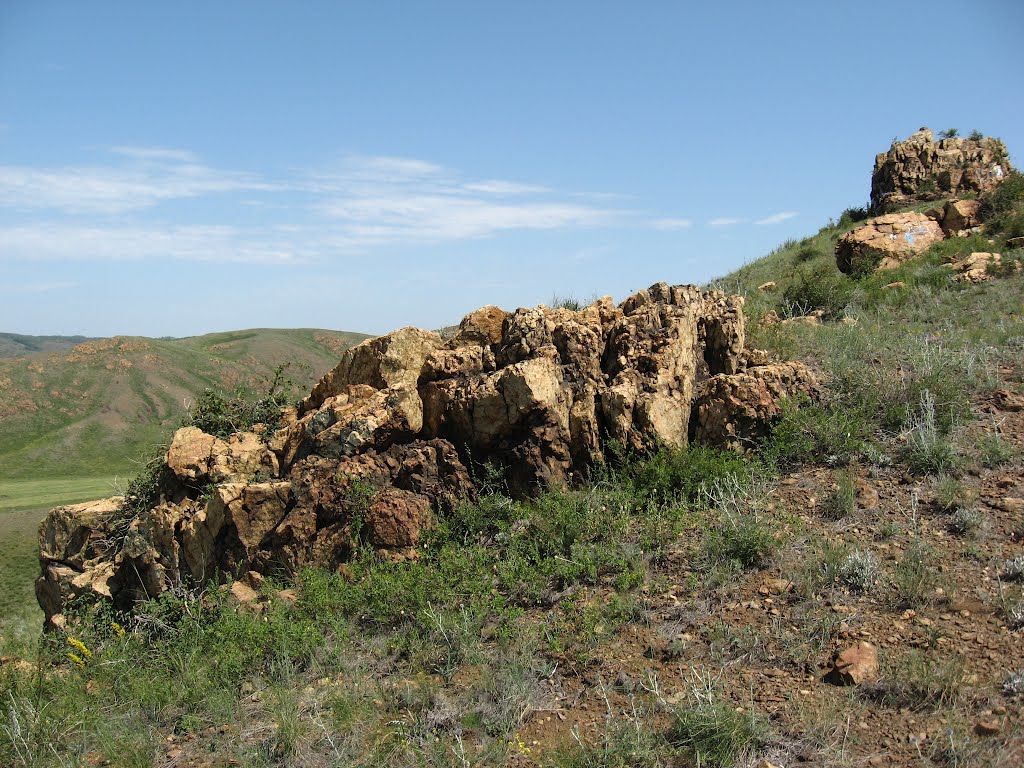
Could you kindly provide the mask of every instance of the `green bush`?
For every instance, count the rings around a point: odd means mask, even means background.
[[[844,464],[863,449],[870,436],[871,424],[857,408],[833,399],[816,402],[805,396],[799,396],[782,402],[782,414],[761,447],[762,456],[771,464],[783,469],[809,461],[822,460],[834,464]]]
[[[824,311],[826,317],[833,318],[842,316],[853,295],[853,283],[829,262],[812,267],[797,268],[793,281],[784,289],[780,311],[787,316],[803,315],[818,310]]]
[[[258,424],[264,424],[268,431],[273,431],[279,422],[281,408],[288,403],[287,390],[290,382],[284,376],[285,365],[276,369],[266,392],[258,397],[241,389],[229,396],[208,388],[201,394],[186,420],[189,425],[194,426],[209,434],[225,439],[235,432],[248,431]]]
[[[869,208],[866,206],[858,206],[854,207],[849,207],[844,210],[841,215],[837,226],[842,229],[850,228],[855,224],[866,220],[869,216]]]
[[[704,487],[718,479],[749,477],[751,470],[750,461],[730,451],[725,451],[701,445],[690,445],[679,448],[663,447],[648,457],[628,463],[619,474],[627,480],[637,496],[663,503],[678,501],[689,503],[696,501]]]
[[[765,742],[765,727],[753,713],[741,713],[725,703],[702,703],[694,707],[679,707],[674,710],[668,740],[675,746],[682,748],[692,755],[697,765],[731,768],[743,757],[752,753]]]

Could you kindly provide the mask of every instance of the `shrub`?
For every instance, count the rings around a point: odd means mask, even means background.
[[[998,186],[981,198],[978,214],[987,227],[988,235],[999,234],[1006,238],[1024,236],[1024,175],[1017,171],[1011,171]]]
[[[908,465],[914,474],[937,474],[953,470],[957,464],[957,454],[952,444],[937,424],[934,398],[928,390],[923,390],[921,397],[921,402],[917,413],[910,417],[911,424],[905,454]]]
[[[866,592],[875,584],[879,577],[880,571],[878,561],[870,551],[856,550],[845,557],[840,566],[838,577],[840,582],[855,592]]]
[[[838,226],[845,229],[865,220],[869,217],[869,210],[867,206],[847,207],[842,213],[838,222]]]
[[[970,132],[968,138],[971,140],[976,141],[980,141],[985,137],[982,133],[976,129],[975,129]]]
[[[251,430],[256,424],[265,424],[268,430],[273,430],[279,422],[281,408],[287,404],[286,390],[290,383],[284,376],[285,364],[276,369],[266,392],[262,395],[254,396],[242,389],[229,396],[211,389],[205,390],[189,413],[187,423],[209,434],[225,439],[235,432]]]
[[[870,434],[871,426],[859,410],[834,399],[815,402],[803,395],[782,401],[782,413],[768,438],[763,442],[761,452],[767,461],[781,469],[813,460],[823,460],[830,464],[845,464],[862,449]]]
[[[1014,460],[1017,454],[1016,447],[997,434],[986,434],[979,442],[978,446],[979,456],[982,464],[985,468],[994,469],[1009,463]]]
[[[939,137],[945,139],[958,137],[959,133],[958,129],[954,128],[948,128],[950,129],[943,130],[939,132]]]
[[[895,603],[898,608],[918,608],[928,602],[935,575],[932,567],[934,556],[933,551],[922,541],[914,539],[895,568],[893,576],[893,585],[895,589]]]
[[[697,765],[727,768],[737,764],[742,757],[755,751],[765,741],[765,728],[753,713],[741,713],[725,703],[707,703],[703,702],[693,707],[677,707],[674,711],[668,739],[673,745],[681,748],[692,754]]]
[[[750,462],[735,453],[700,445],[689,445],[678,448],[663,447],[648,457],[630,462],[620,471],[620,475],[628,481],[637,496],[663,503],[677,501],[690,503],[696,500],[707,485],[721,479],[749,477],[752,468]]]
[[[852,472],[841,472],[837,479],[836,488],[829,493],[823,500],[821,507],[822,514],[827,518],[836,520],[844,518],[856,511],[856,489]]]
[[[792,316],[806,314],[820,309],[829,318],[841,316],[850,302],[853,292],[853,285],[849,279],[837,270],[833,264],[826,263],[817,266],[797,269],[794,281],[787,286],[783,293],[781,310],[784,314]]]

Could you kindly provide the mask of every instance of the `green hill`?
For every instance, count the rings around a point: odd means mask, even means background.
[[[362,334],[312,329],[251,329],[170,340],[123,336],[85,341],[67,350],[0,361],[0,479],[6,480],[133,473],[134,462],[162,440],[206,387],[230,392],[239,387],[257,390],[265,386],[277,365],[285,364],[296,394],[305,391],[336,362],[343,350],[368,337]],[[42,337],[10,337],[25,339],[42,348]]]
[[[80,343],[91,340],[91,337],[79,336],[37,336],[9,333],[0,333],[0,358],[20,357],[35,353],[67,350]]]

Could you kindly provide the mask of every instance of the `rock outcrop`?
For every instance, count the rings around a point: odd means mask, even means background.
[[[871,210],[875,215],[891,212],[918,202],[961,196],[967,193],[981,193],[992,189],[1002,181],[1012,169],[1005,144],[997,138],[946,138],[935,141],[932,131],[923,127],[904,142],[894,142],[888,151],[876,156],[871,185]]]
[[[42,572],[36,591],[50,625],[58,624],[66,601],[82,594],[105,598],[123,608],[181,583],[205,583],[218,575],[291,574],[306,566],[339,567],[362,545],[393,559],[415,558],[422,535],[436,517],[476,492],[472,471],[488,462],[501,469],[511,494],[528,495],[546,487],[582,482],[604,463],[609,440],[642,450],[657,444],[684,445],[692,438],[741,450],[766,431],[783,398],[816,390],[813,374],[802,364],[770,362],[765,354],[746,350],[742,298],[697,288],[659,283],[616,306],[606,297],[578,311],[540,307],[508,313],[489,306],[468,315],[448,342],[434,333],[407,327],[350,349],[297,407],[283,410],[280,428],[270,434],[240,433],[225,441],[188,426],[175,433],[161,474],[159,503],[130,513],[119,499],[54,509],[40,527]]]
[[[863,225],[849,232],[840,239],[836,247],[836,262],[839,269],[846,274],[865,274],[876,270],[893,268],[927,250],[931,245],[944,239],[944,233],[939,223],[925,214],[913,212],[903,212],[884,215],[870,219]]]

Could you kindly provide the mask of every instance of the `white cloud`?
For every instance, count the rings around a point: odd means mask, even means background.
[[[305,255],[298,253],[288,241],[277,241],[227,226],[128,227],[76,226],[50,222],[38,226],[0,227],[0,259],[8,258],[29,261],[133,261],[164,258],[198,261],[257,263],[295,263],[305,260]]]
[[[726,217],[720,217],[714,219],[709,222],[710,227],[721,228],[735,225],[744,222],[744,219],[740,218]]]
[[[655,229],[662,230],[679,230],[691,228],[693,224],[691,220],[683,218],[663,218],[652,221],[652,225]]]
[[[546,193],[550,191],[544,186],[497,180],[487,180],[483,181],[464,184],[465,191],[504,196],[515,196]]]
[[[116,147],[109,152],[119,159],[117,163],[105,165],[40,168],[28,166],[0,166],[0,205],[18,210],[56,209],[71,213],[114,214],[152,207],[162,201],[244,190],[266,190],[272,187],[250,174],[219,170],[205,165],[187,151],[158,148]]]
[[[191,151],[171,148],[127,146],[116,146],[109,149],[111,153],[145,161],[158,161],[184,163],[199,163],[199,157]]]
[[[430,243],[482,238],[513,230],[549,230],[607,226],[625,212],[570,194],[560,194],[541,185],[501,179],[467,179],[451,169],[413,158],[350,156],[326,168],[265,181],[254,174],[211,168],[189,151],[156,147],[119,146],[110,149],[108,165],[39,168],[12,165],[0,168],[0,211],[19,213],[0,220],[0,259],[134,260],[164,258],[236,262],[277,263],[322,259],[384,245]],[[183,198],[205,198],[220,194],[222,199],[203,206],[202,224],[172,219],[158,205]],[[25,224],[24,211],[37,213],[39,219]],[[252,210],[259,207],[261,220],[251,225]],[[670,220],[672,228],[681,228],[683,220]],[[79,215],[90,214],[88,225]],[[165,221],[156,221],[152,209]]]
[[[798,212],[788,211],[783,211],[755,221],[755,224],[760,225],[769,225],[779,223],[795,217],[799,215]]]

